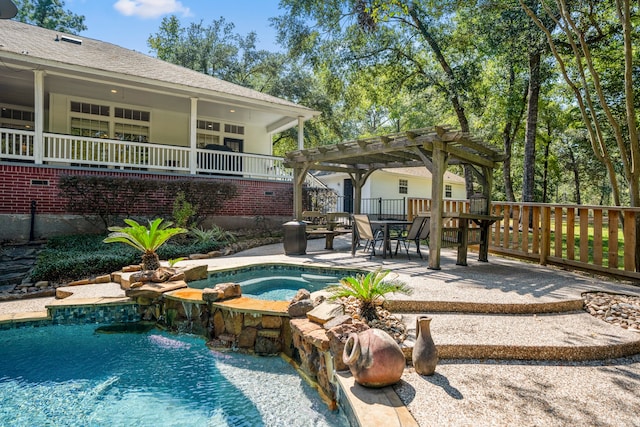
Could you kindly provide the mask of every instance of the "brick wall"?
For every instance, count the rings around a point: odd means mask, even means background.
[[[205,179],[220,180],[228,178],[212,178],[192,177],[188,175],[175,175],[120,171],[67,169],[61,167],[30,165],[26,164],[16,165],[0,164],[0,214],[30,214],[31,201],[36,201],[38,214],[66,214],[66,199],[59,196],[58,182],[61,175],[92,175],[121,176],[159,180],[190,179]],[[227,202],[217,215],[226,216],[291,216],[293,209],[293,192],[291,183],[253,180],[239,178],[231,180],[238,186],[238,196]],[[141,201],[135,201],[140,204],[141,213],[145,213],[152,209]]]

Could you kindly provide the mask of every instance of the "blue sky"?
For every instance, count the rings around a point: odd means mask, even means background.
[[[206,25],[221,17],[235,25],[235,32],[244,36],[252,31],[256,32],[258,39],[258,48],[274,51],[279,49],[275,40],[275,32],[268,19],[279,15],[278,0],[66,0],[64,9],[85,16],[85,25],[89,28],[80,35],[108,42],[144,53],[149,55],[149,49],[146,42],[149,36],[157,32],[163,17],[176,14],[183,27],[192,22],[202,22]]]

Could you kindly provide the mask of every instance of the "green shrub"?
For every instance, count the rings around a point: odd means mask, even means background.
[[[31,274],[31,281],[45,280],[54,283],[62,283],[117,271],[127,265],[140,264],[140,256],[138,251],[126,245],[112,245],[103,243],[104,235],[75,235],[49,238],[47,247],[40,253],[35,267]],[[183,245],[172,243],[166,244],[159,249],[158,253],[161,258],[167,260],[187,256],[193,253],[206,253],[219,248],[220,244],[216,242],[197,243],[193,241],[189,241]]]
[[[36,281],[45,280],[55,283],[60,283],[112,272],[121,269],[123,266],[139,262],[139,254],[131,248],[123,246],[119,247],[102,243],[103,235],[76,235],[51,238],[47,243],[47,247],[40,253],[35,267],[31,274],[31,280]]]

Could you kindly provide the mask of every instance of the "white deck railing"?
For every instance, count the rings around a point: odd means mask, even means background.
[[[0,158],[15,160],[34,160],[33,144],[34,138],[34,132],[15,130],[0,128]]]
[[[123,141],[48,133],[43,133],[44,143],[42,161],[48,164],[63,164],[73,166],[95,166],[125,169],[163,171],[168,172],[189,173],[191,169],[190,161],[191,149],[186,147]],[[293,175],[291,170],[284,167],[282,158],[265,155],[197,149],[195,155],[196,161],[195,172],[199,174],[212,174],[285,181],[291,181]],[[0,128],[0,160],[18,160],[35,162],[34,149],[34,132]]]

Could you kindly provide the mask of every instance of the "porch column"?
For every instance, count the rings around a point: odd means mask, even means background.
[[[35,127],[34,131],[33,152],[35,164],[43,164],[44,150],[43,125],[44,127],[44,78],[45,72],[42,70],[34,70],[34,127]]]
[[[445,144],[441,141],[433,141],[433,149],[432,160],[433,164],[432,177],[432,199],[430,229],[429,248],[429,269],[440,270],[440,254],[442,242],[443,208],[444,174],[447,164],[447,155],[445,151]]]
[[[190,149],[189,156],[189,166],[190,174],[195,175],[197,166],[197,151],[196,153],[197,145],[197,127],[198,105],[198,98],[191,97],[190,100],[190,110],[189,133],[189,145]]]
[[[304,147],[304,121],[302,116],[298,116],[298,149],[303,151]]]

